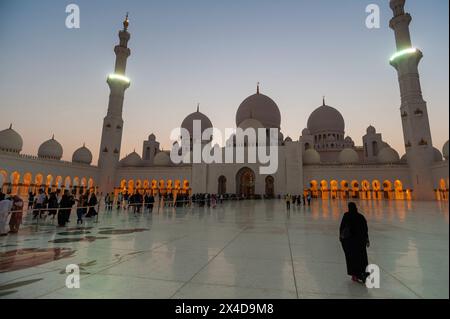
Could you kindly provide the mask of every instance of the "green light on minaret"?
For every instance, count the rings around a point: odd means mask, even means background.
[[[417,49],[415,48],[409,48],[407,49],[406,49],[396,52],[390,59],[391,62],[400,57],[406,55],[412,54],[417,52]]]
[[[108,77],[108,79],[113,80],[121,81],[126,83],[130,83],[130,79],[127,77],[123,75],[117,74],[110,74]]]

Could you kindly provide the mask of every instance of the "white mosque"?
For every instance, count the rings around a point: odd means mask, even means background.
[[[62,161],[63,147],[54,137],[40,145],[37,156],[21,154],[23,142],[21,135],[11,126],[0,132],[0,184],[3,192],[24,195],[39,188],[48,190],[69,189],[76,193],[85,188],[96,189],[99,193],[114,192],[151,192],[155,194],[203,193],[234,194],[248,198],[268,198],[286,194],[301,194],[309,192],[314,196],[325,199],[334,198],[345,198],[403,200],[444,200],[448,199],[449,171],[448,159],[449,153],[447,140],[441,151],[433,146],[426,104],[422,96],[418,67],[423,53],[412,46],[409,29],[411,16],[404,11],[405,0],[391,0],[390,5],[394,14],[389,24],[395,33],[397,53],[389,61],[397,71],[400,85],[401,103],[399,115],[402,122],[406,153],[401,157],[373,126],[369,126],[360,146],[349,136],[345,135],[345,120],[339,111],[324,102],[308,116],[307,128],[302,130],[298,141],[281,134],[281,113],[277,104],[269,97],[258,91],[241,102],[236,114],[236,128],[278,128],[278,171],[271,175],[259,174],[257,164],[242,163],[182,164],[173,164],[168,151],[162,151],[155,135],[151,134],[143,144],[142,154],[134,152],[120,160],[121,143],[124,126],[122,115],[125,90],[129,87],[130,81],[125,75],[126,63],[130,53],[128,42],[130,38],[128,17],[123,23],[124,27],[119,33],[120,42],[114,49],[116,56],[115,72],[106,79],[111,91],[107,113],[103,123],[98,165],[92,165],[92,153],[84,145],[74,152],[71,162]],[[198,110],[182,120],[181,127],[192,133],[194,120],[200,120],[202,130],[214,127],[209,118]],[[247,147],[234,144],[234,147]]]

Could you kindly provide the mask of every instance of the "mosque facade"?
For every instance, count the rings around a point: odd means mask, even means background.
[[[418,66],[423,55],[421,51],[412,46],[409,28],[412,18],[404,9],[405,0],[391,0],[390,5],[394,15],[389,24],[395,33],[396,51],[389,62],[397,70],[400,89],[401,103],[399,114],[401,118],[406,152],[401,157],[373,126],[369,126],[359,145],[345,131],[345,120],[340,112],[325,101],[311,113],[304,129],[297,140],[283,136],[281,124],[282,117],[278,105],[269,97],[261,93],[259,89],[241,103],[236,112],[236,128],[272,129],[278,129],[278,170],[272,175],[258,174],[259,163],[223,163],[173,164],[169,152],[162,150],[155,134],[150,134],[143,144],[141,154],[134,152],[120,159],[122,136],[124,125],[123,117],[125,93],[131,82],[126,76],[126,62],[131,53],[128,44],[130,38],[128,17],[119,33],[119,44],[115,46],[116,61],[114,71],[107,79],[110,91],[107,113],[103,121],[101,143],[97,165],[92,164],[92,152],[84,145],[74,152],[71,161],[62,161],[63,147],[54,137],[42,143],[36,156],[22,154],[23,137],[11,126],[0,132],[0,186],[5,193],[24,195],[39,188],[48,190],[69,189],[75,193],[83,189],[96,189],[99,193],[114,192],[151,192],[155,194],[203,193],[232,194],[249,198],[270,198],[285,194],[301,194],[309,192],[315,197],[327,198],[391,199],[404,200],[444,200],[448,198],[449,173],[448,156],[448,141],[439,149],[433,146],[426,102],[422,96]],[[179,126],[192,134],[194,121],[200,121],[202,130],[214,127],[210,119],[197,108],[196,112],[188,115]],[[231,138],[228,142],[235,148],[248,148],[246,144],[241,145]]]

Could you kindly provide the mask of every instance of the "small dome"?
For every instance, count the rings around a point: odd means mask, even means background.
[[[447,161],[449,158],[449,141],[447,141],[444,145],[442,151],[443,156]]]
[[[407,163],[407,154],[406,153],[400,158],[400,162],[405,163]]]
[[[434,155],[433,156],[434,162],[441,162],[443,158],[441,153],[437,148],[433,147],[433,151]]]
[[[398,152],[392,148],[390,147],[384,147],[384,148],[380,150],[379,154],[377,155],[377,159],[378,163],[385,164],[390,164],[394,163],[399,162],[400,158]]]
[[[167,153],[163,151],[156,154],[153,161],[153,164],[157,166],[168,166],[172,164],[170,157]]]
[[[316,150],[312,149],[307,149],[303,154],[303,163],[307,165],[318,164],[320,164],[321,158],[320,160],[320,155]]]
[[[292,142],[292,137],[291,139],[288,135],[288,137],[286,137],[284,141],[285,143],[288,142]]]
[[[72,158],[72,162],[77,163],[86,164],[90,165],[92,161],[92,154],[90,150],[83,145],[83,146],[77,149],[73,154]]]
[[[255,119],[247,119],[240,123],[238,127],[242,129],[243,130],[245,130],[249,128],[252,128],[256,130],[260,128],[264,128],[264,127],[261,122]],[[258,133],[257,131],[256,133]]]
[[[151,141],[155,141],[156,139],[156,137],[153,133],[149,135],[148,140]]]
[[[359,157],[357,153],[354,149],[350,148],[344,148],[339,154],[338,159],[339,163],[344,164],[355,164],[359,162]]]
[[[193,132],[194,122],[195,120],[199,120],[201,125],[201,132],[205,131],[206,129],[211,128],[213,127],[212,123],[208,117],[204,114],[197,110],[197,111],[188,115],[183,121],[180,127],[185,129],[189,132],[191,140],[193,137]]]
[[[236,116],[236,126],[239,127],[242,122],[247,119],[255,119],[262,123],[263,127],[268,128],[280,128],[281,120],[281,114],[279,109],[276,103],[269,97],[265,95],[258,93],[250,96],[243,101],[240,105],[237,111]]]
[[[375,126],[374,128],[371,124],[366,130],[366,133],[370,135],[376,134],[376,131]]]
[[[355,143],[354,142],[350,136],[348,136],[344,139],[344,143],[347,148],[352,147],[354,147]]]
[[[308,117],[307,127],[313,136],[314,135],[323,132],[336,132],[343,133],[345,129],[345,124],[344,119],[340,112],[334,108],[326,105],[324,104],[312,112],[309,118]]]
[[[22,150],[23,142],[22,137],[16,131],[12,129],[12,125],[9,125],[11,126],[7,129],[0,131],[0,151],[3,152],[18,153]]]
[[[307,136],[311,135],[310,130],[308,128],[304,128],[306,129],[303,129],[301,134],[303,135],[301,136]]]
[[[127,167],[133,167],[140,166],[142,161],[141,157],[134,151],[128,155],[120,161],[121,165]]]
[[[41,144],[38,150],[38,157],[47,159],[60,160],[62,157],[63,153],[63,149],[60,143],[54,139],[53,135],[52,139],[48,140]]]

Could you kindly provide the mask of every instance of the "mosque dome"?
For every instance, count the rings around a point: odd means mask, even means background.
[[[153,164],[157,166],[168,166],[172,164],[170,157],[167,153],[163,151],[156,154],[153,161]]]
[[[13,129],[11,124],[10,127],[7,129],[0,131],[0,151],[7,152],[15,153],[19,153],[22,149],[23,143],[22,137]]]
[[[259,121],[255,119],[251,118],[247,119],[246,119],[240,123],[238,127],[242,129],[243,130],[245,130],[249,128],[252,128],[256,130],[260,128],[264,128],[263,124]],[[256,133],[258,133],[257,131]]]
[[[320,164],[321,158],[320,160],[320,155],[316,150],[312,149],[307,149],[303,154],[303,163],[308,165],[315,164]]]
[[[198,108],[197,107],[197,111],[188,115],[183,121],[180,127],[186,129],[189,133],[191,138],[193,138],[193,134],[194,120],[199,120],[201,125],[201,132],[205,131],[206,129],[211,128],[213,127],[212,123],[208,117],[204,114],[200,112]]]
[[[302,136],[306,136],[311,135],[311,134],[308,128],[304,128],[306,129],[303,129],[301,134]]]
[[[264,128],[280,128],[281,120],[281,114],[279,109],[276,103],[269,97],[263,94],[259,94],[259,87],[257,93],[246,98],[240,105],[237,111],[236,116],[236,126],[239,127],[241,123],[248,119],[256,119],[262,124]]]
[[[376,134],[376,131],[375,126],[374,128],[371,124],[366,130],[366,132],[369,136],[370,135]]]
[[[448,160],[449,158],[449,141],[447,141],[444,145],[442,151],[442,153],[445,159]]]
[[[60,160],[62,157],[63,153],[63,149],[60,143],[54,139],[54,135],[50,140],[48,140],[41,144],[38,150],[38,157],[47,159]]]
[[[92,161],[92,154],[90,150],[84,145],[83,146],[77,149],[73,154],[72,158],[72,162],[77,163],[86,164],[90,165]]]
[[[340,112],[334,108],[330,106],[325,105],[324,101],[323,105],[314,110],[308,118],[307,127],[313,136],[314,135],[323,132],[339,132],[343,133],[345,129],[345,124],[344,119]]]
[[[389,164],[399,162],[400,158],[398,152],[392,148],[390,147],[386,147],[382,148],[377,156],[377,159],[378,163],[385,164]]]
[[[121,165],[124,166],[129,167],[133,167],[140,166],[142,160],[138,153],[137,153],[134,151],[128,155],[120,161]]]
[[[355,164],[359,162],[359,157],[357,153],[354,149],[350,148],[345,148],[339,153],[338,158],[339,163],[344,164]]]
[[[433,158],[434,162],[441,162],[443,157],[442,158],[442,154],[437,148],[433,147],[433,155],[434,153]]]

